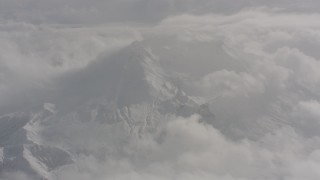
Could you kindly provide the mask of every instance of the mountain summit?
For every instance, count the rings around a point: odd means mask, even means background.
[[[113,146],[105,146],[112,134],[108,134],[110,128],[118,128],[123,139],[144,138],[151,134],[156,133],[156,128],[166,122],[170,116],[175,117],[179,116],[186,117],[196,113],[201,114],[206,122],[212,121],[214,116],[200,98],[189,96],[175,84],[174,78],[169,76],[162,68],[154,54],[140,42],[135,42],[130,45],[108,56],[102,56],[84,68],[57,78],[53,85],[60,88],[51,90],[42,109],[33,109],[32,113],[25,112],[21,115],[16,113],[0,117],[0,127],[4,128],[0,135],[1,169],[8,170],[20,170],[36,178],[52,178],[55,171],[76,161],[79,155],[89,153],[98,157],[108,152],[112,150]],[[107,139],[90,139],[91,135],[87,136],[83,132],[99,133],[91,137],[104,137]]]

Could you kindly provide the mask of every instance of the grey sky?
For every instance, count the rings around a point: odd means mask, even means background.
[[[303,1],[295,0],[273,0],[269,1],[263,0],[237,0],[236,2],[233,0],[152,0],[93,0],[89,1],[85,0],[59,0],[55,1],[45,0],[0,0],[1,20],[4,21],[14,21],[36,23],[34,24],[43,23],[82,24],[90,24],[114,22],[136,22],[153,23],[158,22],[167,17],[172,15],[183,14],[195,14],[218,13],[228,14],[237,12],[242,9],[257,7],[281,8],[288,11],[297,12],[318,12],[319,8],[319,3],[312,0]]]

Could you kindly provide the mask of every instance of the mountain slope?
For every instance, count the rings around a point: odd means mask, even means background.
[[[161,67],[155,55],[140,42],[136,42],[110,56],[102,57],[83,69],[60,77],[54,82],[58,88],[49,92],[46,102],[41,109],[34,109],[33,113],[24,112],[25,116],[19,116],[19,114],[8,115],[1,118],[1,127],[5,127],[1,134],[1,170],[18,170],[26,173],[36,178],[38,177],[53,178],[51,173],[75,161],[82,154],[89,154],[100,157],[113,150],[111,139],[112,134],[108,134],[110,128],[118,128],[124,141],[130,137],[143,138],[149,134],[156,133],[158,127],[165,123],[172,116],[188,117],[196,113],[202,114],[205,121],[209,122],[214,120],[214,116],[201,98],[190,97],[173,82],[175,78],[168,76]],[[83,132],[92,132],[88,136]],[[96,137],[101,137],[101,139],[90,139]]]

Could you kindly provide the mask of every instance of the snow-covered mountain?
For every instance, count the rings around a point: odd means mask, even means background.
[[[169,163],[170,168],[180,168],[179,163],[187,164],[183,168],[189,169],[197,159],[192,159],[192,153],[203,152],[210,155],[212,150],[221,153],[215,148],[227,146],[240,150],[250,142],[251,154],[261,151],[253,149],[270,142],[270,136],[280,136],[280,142],[283,134],[273,134],[285,127],[294,127],[298,133],[311,129],[309,136],[315,135],[316,128],[300,123],[296,113],[298,104],[301,99],[307,99],[310,95],[301,93],[298,88],[287,88],[297,84],[289,84],[285,91],[278,85],[274,75],[263,69],[262,76],[259,67],[237,59],[236,53],[219,43],[187,42],[183,40],[170,39],[159,41],[155,38],[142,41],[136,41],[127,46],[110,53],[104,53],[84,67],[71,70],[53,77],[46,87],[34,88],[39,95],[30,107],[19,109],[9,114],[5,114],[0,117],[0,172],[21,172],[34,179],[62,179],[68,176],[68,172],[86,173],[85,163],[94,172],[107,162],[109,169],[102,169],[112,176],[113,171],[111,167],[116,166],[115,171],[126,171],[126,167],[131,170],[147,169],[152,172],[154,162],[166,164],[170,159],[175,159],[173,165]],[[197,59],[194,54],[202,54],[202,59]],[[91,179],[83,174],[83,179]],[[194,119],[200,120],[194,124]],[[223,158],[222,163],[228,162]],[[228,154],[222,157],[228,158]]]
[[[1,116],[0,121],[1,171],[21,171],[37,179],[46,178],[51,179],[53,172],[71,164],[82,154],[89,153],[97,157],[108,150],[98,152],[100,147],[104,149],[108,139],[108,128],[118,127],[122,137],[130,137],[143,138],[149,134],[155,134],[158,128],[172,117],[188,117],[197,113],[201,115],[204,122],[212,123],[215,118],[208,105],[201,97],[188,96],[175,82],[177,78],[171,76],[163,69],[158,61],[158,57],[140,42],[136,42],[106,57],[102,56],[84,68],[57,78],[52,85],[60,88],[50,90],[47,98],[42,108],[33,108],[31,112],[18,112]],[[74,134],[81,133],[82,130],[94,133],[100,133],[97,131],[105,131],[106,138],[101,135],[100,139],[89,139],[99,137],[95,135],[91,137],[82,138],[85,134],[73,138]],[[111,152],[112,147],[108,147]],[[87,148],[84,144],[88,144]]]
[[[320,3],[313,0],[102,0],[59,0],[51,1],[29,0],[0,0],[0,180],[320,180],[320,50],[320,16],[319,11]]]

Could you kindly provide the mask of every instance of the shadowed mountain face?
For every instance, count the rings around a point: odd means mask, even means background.
[[[58,80],[58,87],[62,87],[58,93],[65,101],[70,101],[70,103],[74,103],[71,107],[85,102],[89,99],[102,97],[108,99],[108,101],[115,101],[119,107],[132,104],[137,104],[150,101],[156,97],[155,91],[162,91],[154,86],[164,86],[165,82],[164,75],[160,68],[157,66],[157,62],[147,50],[143,49],[139,43],[135,43],[107,57],[101,57],[96,61],[89,65],[84,69],[67,75]],[[151,84],[153,83],[159,83],[157,84]],[[75,102],[77,101],[83,101],[81,102]]]

